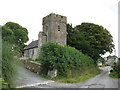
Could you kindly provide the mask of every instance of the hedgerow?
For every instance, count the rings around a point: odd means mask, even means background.
[[[118,60],[116,64],[115,62],[113,66],[112,65],[113,70],[110,70],[110,76],[113,78],[120,78],[120,60]]]
[[[93,68],[95,67],[94,60],[88,56],[83,54],[83,53],[79,51],[72,47],[68,46],[64,45],[66,46],[59,45],[58,43],[50,42],[49,42],[44,44],[43,44],[41,48],[40,49],[39,58],[41,61],[41,72],[43,75],[47,75],[47,72],[50,70],[57,69],[58,71],[58,76],[67,76],[67,71],[70,70],[79,70],[81,72],[85,70],[86,69]]]

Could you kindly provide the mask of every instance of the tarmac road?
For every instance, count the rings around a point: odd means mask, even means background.
[[[89,79],[86,81],[78,83],[72,84],[65,83],[61,83],[49,80],[47,80],[34,73],[29,71],[30,70],[26,70],[25,68],[19,68],[21,69],[21,73],[20,71],[19,76],[17,80],[16,79],[16,84],[17,88],[27,87],[30,88],[118,88],[118,79],[114,79],[110,77],[109,76],[109,72],[111,68],[110,66],[106,66],[108,67],[100,68],[101,69],[105,70],[100,74],[94,77]]]

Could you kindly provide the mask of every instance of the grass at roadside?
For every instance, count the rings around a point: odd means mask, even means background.
[[[91,72],[91,70],[86,70],[85,72],[82,72],[82,74],[79,73],[79,76],[77,75],[77,76],[73,76],[73,77],[56,77],[56,78],[52,78],[52,80],[54,80],[54,81],[62,82],[62,83],[78,83],[78,82],[81,82],[91,78],[99,74],[102,72],[102,70],[94,70],[94,72]],[[79,71],[78,72],[79,72]]]
[[[119,78],[118,73],[116,72],[112,72],[108,75],[112,78],[117,78],[115,79]]]

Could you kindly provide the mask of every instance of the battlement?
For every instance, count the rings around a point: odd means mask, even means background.
[[[45,25],[44,24],[51,21],[56,22],[58,22],[65,23],[66,25],[67,21],[67,17],[65,16],[60,15],[53,13],[50,14],[43,18],[43,23],[41,24]]]

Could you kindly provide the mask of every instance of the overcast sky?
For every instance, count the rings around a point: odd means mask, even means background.
[[[118,50],[118,10],[118,1],[120,0],[0,0],[0,12],[1,10],[0,17],[0,25],[3,25],[9,21],[15,22],[19,24],[28,29],[29,35],[29,41],[26,43],[28,44],[33,40],[37,40],[39,31],[42,31],[42,18],[51,13],[54,13],[59,14],[65,16],[67,16],[67,21],[68,23],[72,23],[73,26],[81,24],[83,22],[88,22],[97,24],[101,25],[107,29],[111,34],[113,37],[113,38],[115,45],[116,51],[119,51]],[[117,53],[119,52],[115,52]]]

